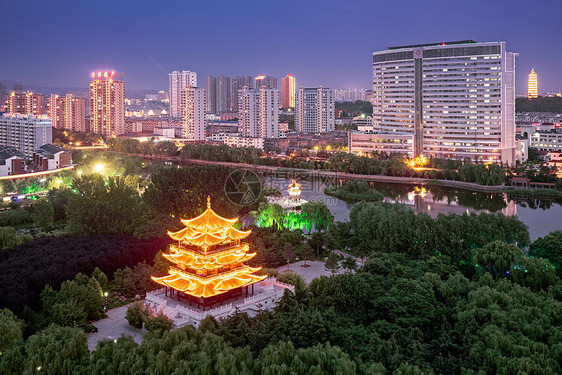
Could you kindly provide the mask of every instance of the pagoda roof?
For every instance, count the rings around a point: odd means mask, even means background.
[[[181,219],[181,222],[185,225],[199,231],[206,231],[219,229],[229,227],[233,225],[238,221],[238,217],[231,219],[224,218],[215,213],[211,208],[210,197],[207,197],[207,208],[202,214],[195,218],[191,219]]]
[[[179,291],[184,292],[196,297],[210,297],[221,294],[233,289],[253,284],[266,278],[268,275],[258,275],[252,274],[261,268],[253,268],[247,267],[246,269],[242,269],[238,272],[228,277],[220,278],[214,278],[208,282],[201,281],[195,278],[188,278],[180,274],[175,273],[162,277],[151,277],[154,281],[162,285],[167,286]]]
[[[289,188],[296,187],[301,187],[302,185],[298,183],[297,183],[295,179],[292,179],[292,181],[288,186]]]

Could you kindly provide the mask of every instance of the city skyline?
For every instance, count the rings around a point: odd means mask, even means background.
[[[280,79],[290,72],[305,87],[323,86],[333,88],[370,88],[370,60],[373,52],[384,50],[389,46],[469,39],[484,42],[505,40],[514,52],[518,52],[516,90],[518,94],[526,93],[526,77],[531,68],[541,72],[541,91],[558,91],[562,86],[562,76],[558,75],[557,63],[562,57],[562,51],[552,47],[557,45],[561,31],[555,18],[562,8],[560,3],[538,3],[530,7],[522,1],[486,3],[482,1],[458,4],[452,9],[449,3],[439,1],[419,7],[412,1],[382,6],[362,1],[346,4],[328,1],[300,3],[266,4],[249,1],[242,3],[169,3],[156,7],[152,1],[118,4],[102,1],[84,6],[79,3],[60,1],[55,8],[52,3],[29,3],[9,1],[0,4],[0,30],[6,34],[19,27],[18,42],[8,46],[17,59],[3,59],[0,63],[0,79],[44,86],[70,86],[87,87],[89,72],[110,69],[124,71],[128,89],[166,89],[169,73],[174,70],[192,70],[200,76],[270,75]],[[232,16],[250,11],[258,15],[243,23],[232,22]],[[67,34],[65,46],[54,46],[46,41],[61,33]],[[12,14],[26,14],[26,27],[21,30]],[[542,20],[540,29],[523,21],[523,16]],[[291,28],[286,28],[284,18],[276,16],[292,11]],[[104,28],[93,30],[99,13],[104,13]],[[179,21],[187,13],[198,15],[188,25]],[[228,43],[231,33],[236,33],[239,43]],[[177,49],[188,39],[190,43],[190,49]],[[218,49],[229,58],[216,59]],[[47,18],[49,22],[49,28],[42,27]],[[210,18],[215,26],[209,27]],[[254,33],[258,26],[261,33]]]

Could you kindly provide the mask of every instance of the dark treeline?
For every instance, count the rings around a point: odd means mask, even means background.
[[[161,155],[174,156],[178,155],[182,158],[224,162],[241,163],[292,168],[332,170],[347,173],[364,174],[368,175],[381,174],[391,176],[454,180],[469,182],[473,182],[484,185],[499,185],[504,181],[506,174],[504,170],[500,165],[492,164],[487,165],[474,163],[469,160],[459,161],[453,161],[442,159],[429,159],[426,169],[416,169],[410,166],[407,159],[399,155],[389,155],[385,153],[376,153],[366,156],[360,156],[343,152],[337,152],[325,160],[311,160],[301,157],[275,158],[267,156],[263,151],[251,148],[234,148],[224,145],[194,144],[187,144],[179,152],[170,147],[167,153],[154,153],[151,148],[160,143],[151,145],[134,140],[128,140],[112,139],[108,144],[111,150],[130,153],[136,153],[150,155]]]
[[[336,102],[335,108],[341,110],[349,110],[351,117],[363,114],[371,115],[373,110],[371,103],[368,101],[364,101],[359,100],[352,102]]]
[[[519,97],[521,98],[516,98],[516,112],[547,112],[562,113],[562,98],[558,97],[542,97],[530,99],[523,97]]]
[[[469,160],[459,161],[452,161],[441,159],[428,159],[427,169],[417,169],[410,166],[407,159],[399,155],[389,155],[385,153],[374,153],[368,156],[363,156],[342,152],[335,153],[326,160],[311,160],[299,157],[275,158],[264,156],[262,151],[254,149],[232,148],[225,146],[220,146],[196,144],[188,144],[179,152],[182,158],[239,163],[244,163],[292,168],[330,170],[346,173],[373,175],[379,174],[392,176],[455,180],[467,182],[474,182],[484,185],[499,185],[504,181],[506,174],[503,168],[497,164],[480,164],[474,163]]]
[[[169,242],[166,238],[143,240],[116,235],[108,236],[100,236],[90,237],[73,237],[69,236],[53,237],[41,237],[17,247],[0,251],[0,308],[7,307],[19,313],[26,305],[33,308],[38,305],[38,297],[47,283],[56,289],[66,280],[72,279],[79,273],[91,274],[97,267],[110,277],[118,268],[133,267],[140,262],[146,261],[151,262],[158,251],[166,247]]]
[[[471,262],[473,250],[496,240],[500,240],[509,243],[515,243],[524,248],[530,244],[528,228],[514,216],[508,217],[501,214],[488,214],[440,215],[435,219],[424,213],[415,214],[412,210],[403,205],[386,202],[360,202],[352,207],[349,223],[337,223],[335,237],[340,244],[348,246],[354,251],[362,250],[368,253],[373,251],[394,252],[402,252],[417,256],[447,255],[455,262]]]

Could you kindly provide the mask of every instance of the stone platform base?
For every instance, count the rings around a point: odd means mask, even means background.
[[[271,277],[258,283],[254,284],[254,296],[227,301],[221,306],[204,311],[183,301],[178,301],[165,295],[164,288],[149,292],[146,296],[145,303],[153,309],[157,314],[161,312],[168,316],[173,321],[175,329],[187,325],[191,325],[197,328],[202,320],[206,317],[210,315],[217,319],[222,319],[232,315],[237,311],[247,313],[251,316],[255,316],[260,311],[272,309],[277,303],[286,289],[294,291],[294,286],[279,282],[275,278]]]

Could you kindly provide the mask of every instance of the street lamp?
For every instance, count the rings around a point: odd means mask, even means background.
[[[95,164],[94,170],[99,173],[101,174],[104,169],[104,165],[100,163],[96,165]]]

